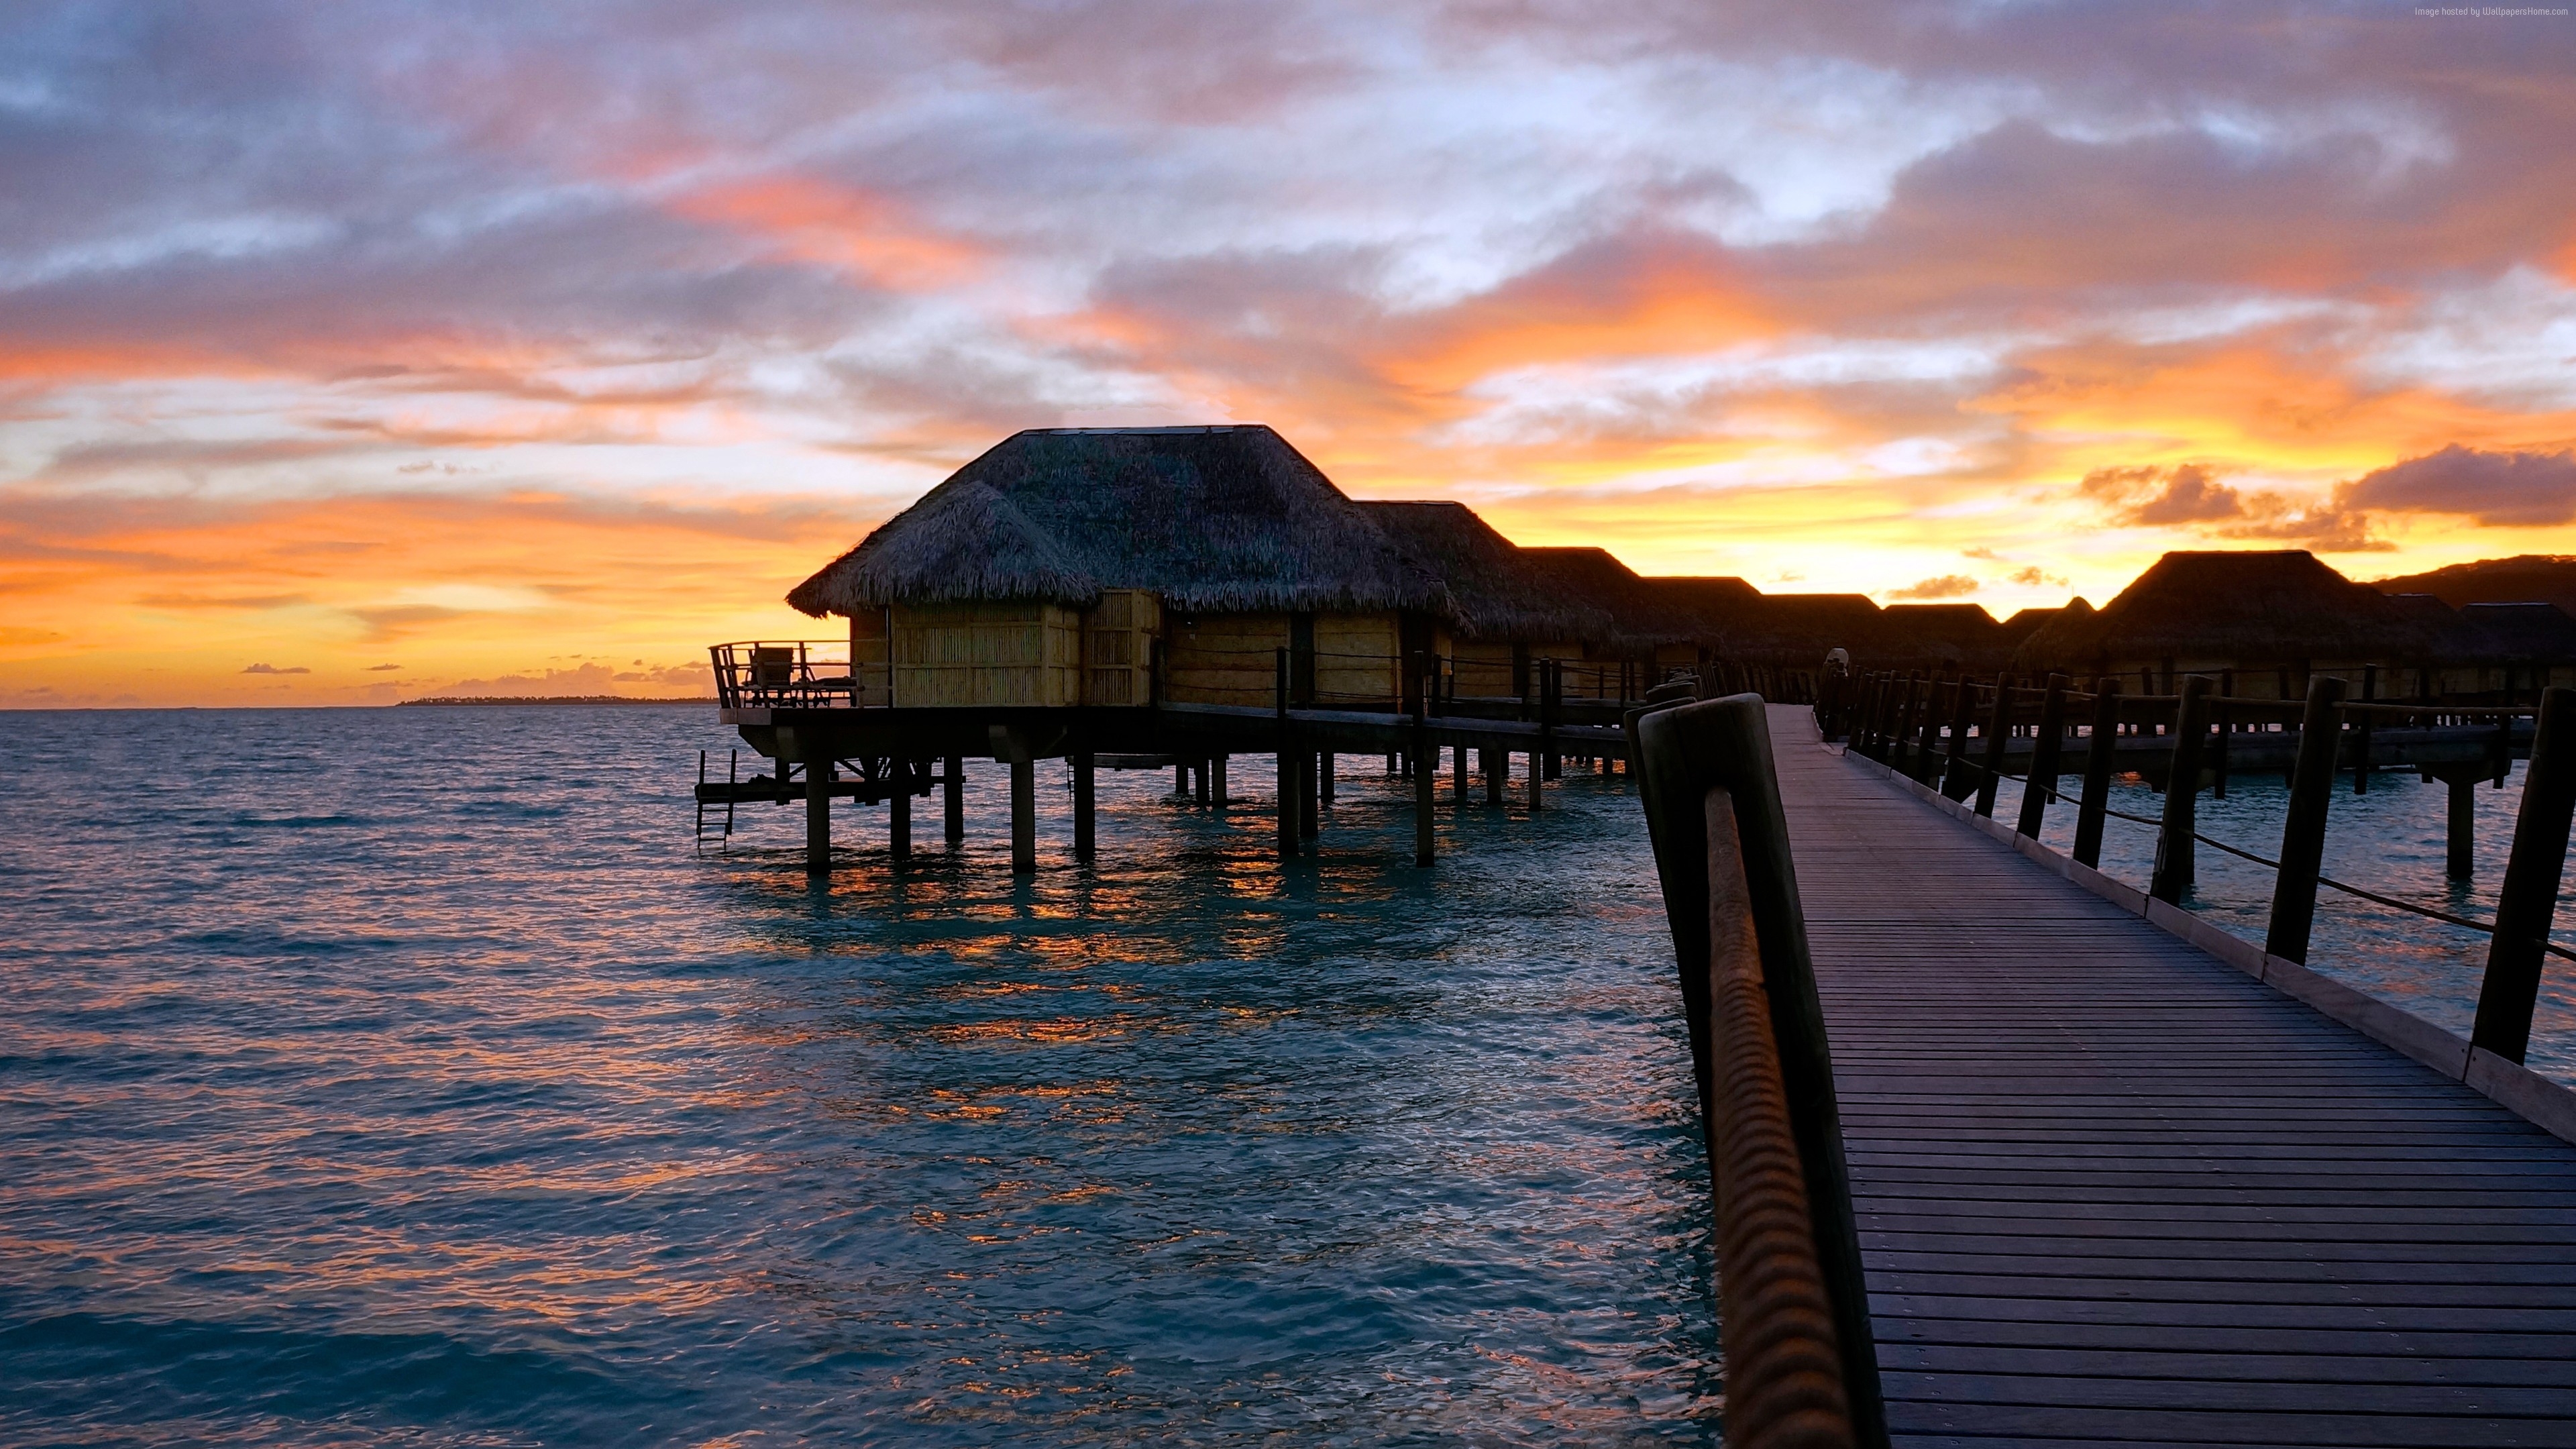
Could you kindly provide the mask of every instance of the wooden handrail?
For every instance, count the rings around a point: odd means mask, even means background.
[[[1830,1057],[1779,796],[1763,700],[1742,696],[1631,710],[1627,725],[1673,939],[1718,1209],[1720,1317],[1727,1355],[1726,1440],[1732,1445],[1887,1445],[1887,1431]]]

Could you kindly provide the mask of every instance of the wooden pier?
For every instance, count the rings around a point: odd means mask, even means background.
[[[2576,1445],[2576,1149],[2466,1085],[2315,1009],[1953,819],[1877,766],[1822,749],[1808,711],[1774,708],[1780,782],[1835,1068],[1891,1434],[1905,1444],[2067,1443],[2398,1445]]]

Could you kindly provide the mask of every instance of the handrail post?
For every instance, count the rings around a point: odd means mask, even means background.
[[[2047,678],[2017,829],[2018,834],[2036,840],[2043,831],[2046,806],[2056,798],[2061,755],[2068,676],[2052,672]]]
[[[1983,764],[1978,785],[1976,811],[1979,816],[1991,818],[1994,814],[2005,761],[2006,748],[2012,721],[2012,674],[2006,671],[1998,675],[1995,685],[1995,702],[1987,724]]]
[[[2567,852],[2571,820],[2576,817],[2576,721],[2568,715],[2576,706],[2576,690],[2554,686],[2544,688],[2507,868],[2498,894],[2497,917],[2471,1039],[2472,1044],[2515,1063],[2523,1063]]]
[[[1719,949],[1731,943],[1741,961],[1743,919],[1749,917],[1760,973],[1758,997],[1778,1054],[1778,1087],[1804,1188],[1810,1235],[1850,1416],[1851,1442],[1874,1449],[1887,1444],[1887,1430],[1831,1062],[1761,699],[1742,694],[1726,699],[1632,711],[1627,720],[1643,769],[1641,789],[1680,972],[1714,1176],[1739,1159],[1744,1144],[1721,1137],[1738,1103],[1754,1098],[1736,1080],[1760,1066],[1735,1055],[1716,1061],[1717,1045],[1737,1043],[1746,1012],[1717,1027]],[[1730,893],[1712,892],[1713,880],[1731,880],[1725,864],[1740,868],[1743,899],[1728,915],[1739,924],[1728,942],[1712,929]],[[1759,1401],[1759,1352],[1738,1365],[1754,1382],[1730,1381],[1730,1415]],[[1759,1278],[1731,1290],[1721,1275],[1720,1291],[1746,1293],[1721,1314],[1751,1328]],[[1719,1222],[1721,1260],[1749,1223]],[[1710,827],[1732,814],[1736,862]],[[1721,1080],[1732,1100],[1716,1101]]]
[[[1940,784],[1942,795],[1953,800],[1964,800],[1969,792],[1970,780],[1966,749],[1968,732],[1974,721],[1974,688],[1969,678],[1963,671],[1956,682],[1946,753],[1945,768]]]
[[[2213,680],[2197,673],[2178,680],[2179,694],[2154,870],[2151,879],[2151,896],[2177,905],[2196,882],[2196,802],[2208,727],[2208,699]]]
[[[2113,771],[2118,734],[2118,708],[2122,687],[2117,677],[2103,676],[2095,680],[2095,708],[2073,849],[2073,859],[2084,866],[2097,868],[2106,816],[2109,784]]]
[[[1435,845],[1434,817],[1437,752],[1432,744],[1428,713],[1428,690],[1427,686],[1416,692],[1413,700],[1411,746],[1414,756],[1415,865],[1428,868],[1434,863]]]
[[[1290,649],[1283,647],[1276,649],[1275,708],[1275,732],[1277,779],[1277,852],[1280,859],[1292,859],[1298,855],[1303,786],[1288,713],[1291,679]]]
[[[2301,964],[2306,963],[2340,740],[2342,703],[2347,682],[2335,676],[2311,676],[2293,768],[2265,949],[2271,956]]]

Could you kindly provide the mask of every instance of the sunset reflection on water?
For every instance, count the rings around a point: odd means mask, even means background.
[[[995,769],[972,792],[967,847],[891,874],[876,811],[844,811],[849,863],[821,888],[804,878],[794,811],[748,808],[732,854],[694,854],[684,791],[697,748],[729,745],[703,710],[528,710],[10,715],[25,795],[1,857],[15,882],[0,1071],[9,1106],[0,1188],[0,1440],[1054,1444],[1094,1442],[1701,1442],[1714,1435],[1715,1333],[1705,1280],[1705,1190],[1659,907],[1633,798],[1576,775],[1542,818],[1443,806],[1440,867],[1412,869],[1408,795],[1354,759],[1317,859],[1281,866],[1259,806],[1225,818],[1165,801],[1168,774],[1106,777],[1096,868],[1070,862],[1061,792],[1041,790],[1043,872],[1026,882],[1007,872]]]

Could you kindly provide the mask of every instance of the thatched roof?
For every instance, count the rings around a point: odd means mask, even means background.
[[[2082,675],[2121,660],[2176,658],[2237,660],[2249,664],[2283,664],[2309,659],[2384,660],[2439,657],[2443,633],[2418,613],[2373,589],[2352,582],[2305,551],[2182,551],[2167,554],[2099,611],[2079,613],[2071,607],[2022,643],[2015,666],[2033,672],[2055,668]]]
[[[2502,662],[2558,662],[2576,660],[2576,618],[2555,604],[2542,602],[2498,603],[2470,603],[2459,609],[2464,621],[2484,638],[2488,649],[2487,657]]]
[[[1681,642],[1695,637],[1699,622],[1658,593],[1650,583],[1605,549],[1585,546],[1548,546],[1523,549],[1524,559],[1545,575],[1564,597],[1605,613],[1612,622],[1612,639],[1591,641],[1646,649],[1658,643]]]
[[[1607,637],[1615,627],[1608,611],[1561,587],[1548,567],[1532,559],[1463,504],[1444,501],[1392,501],[1357,505],[1394,543],[1408,563],[1444,584],[1449,594],[1455,624],[1465,637],[1530,641],[1587,640]]]
[[[974,460],[787,595],[790,605],[815,616],[893,604],[1035,599],[1086,607],[1108,588],[1151,588],[1175,609],[1365,611],[1416,607],[1446,613],[1450,599],[1440,583],[1409,565],[1391,540],[1309,461],[1266,425],[1216,427],[1030,430],[1014,435]]]
[[[1889,659],[1980,672],[2002,670],[2010,661],[2015,640],[1982,606],[1972,603],[1901,603],[1887,606],[1880,614],[1879,654]]]

